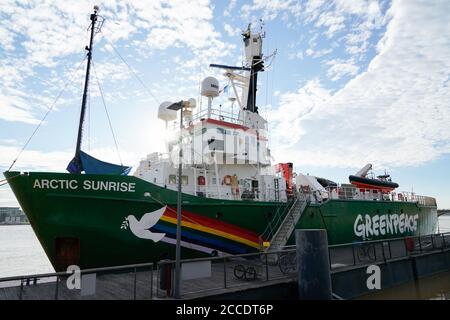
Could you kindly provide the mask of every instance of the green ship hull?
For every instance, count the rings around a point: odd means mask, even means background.
[[[175,240],[177,192],[158,186],[133,176],[97,175],[57,173],[24,173],[8,171],[4,174],[54,268],[59,271],[72,264],[85,268],[152,262],[175,257]],[[287,214],[290,203],[253,201],[249,200],[225,200],[199,197],[182,194],[182,258],[198,257],[207,255],[227,253],[236,254],[263,250],[263,244],[269,242],[276,229],[275,221]],[[298,228],[326,228],[328,235],[329,243],[334,244],[371,239],[389,238],[434,233],[437,221],[437,206],[424,206],[409,202],[345,200],[329,200],[320,204],[308,204],[296,226]],[[293,243],[293,235],[288,242]]]

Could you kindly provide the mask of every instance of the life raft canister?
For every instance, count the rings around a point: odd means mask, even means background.
[[[197,184],[200,185],[205,185],[205,177],[203,176],[198,176],[197,180]]]
[[[231,185],[231,177],[230,175],[226,175],[225,177],[224,175],[223,184],[227,185]]]
[[[410,237],[406,237],[404,241],[405,241],[405,245],[407,250],[408,251],[410,252],[414,250],[414,238]]]

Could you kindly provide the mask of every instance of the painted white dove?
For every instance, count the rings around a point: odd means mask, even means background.
[[[126,217],[124,222],[126,221],[129,223],[130,229],[134,235],[140,238],[154,240],[152,241],[156,242],[160,241],[165,235],[165,233],[152,233],[149,229],[157,223],[166,210],[166,206],[165,206],[155,211],[146,213],[145,213],[139,221],[138,221],[134,215],[130,215]]]

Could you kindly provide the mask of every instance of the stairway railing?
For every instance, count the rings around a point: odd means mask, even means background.
[[[260,235],[260,239],[263,241],[272,239],[282,222],[284,218],[288,212],[295,204],[297,200],[298,199],[294,198],[287,203],[283,206],[279,206],[276,211],[275,214],[269,222],[266,227],[262,234]]]
[[[306,207],[308,200],[304,193],[300,189],[300,192],[294,191],[294,197],[290,205],[286,206],[281,214],[275,217],[272,221],[266,228],[266,230],[269,230],[266,239],[270,239],[270,242],[274,240],[280,231],[281,227],[287,223],[291,223],[295,229],[295,225],[300,218],[302,213]],[[295,217],[293,211],[293,209],[298,205],[300,205],[299,211],[301,211],[297,221],[295,221]],[[266,235],[266,231],[260,236],[262,237]],[[272,223],[276,218],[274,226]],[[288,222],[288,220],[289,219],[292,221]],[[302,202],[301,204],[298,203]]]

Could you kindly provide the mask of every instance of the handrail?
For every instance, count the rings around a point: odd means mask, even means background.
[[[284,208],[283,212],[280,214],[278,214],[279,209],[277,209],[277,213],[269,223],[264,231],[261,235],[261,237],[264,237],[272,239],[274,237],[285,218],[288,213],[286,211],[290,211],[298,202],[303,200],[304,201],[308,203],[308,199],[301,189],[298,191],[294,189],[294,197]],[[266,231],[270,231],[269,232],[266,237]]]
[[[362,244],[367,245],[375,243],[386,242],[403,240],[406,238],[421,238],[433,236],[450,236],[450,232],[447,232],[443,233],[439,233],[424,235],[407,236],[392,238],[384,239],[356,241],[355,242],[340,244],[330,245],[327,247],[331,248],[335,248],[348,246],[353,245],[358,245]]]
[[[143,263],[139,264],[133,264],[120,266],[104,267],[100,268],[80,269],[80,274],[94,273],[98,272],[113,271],[128,269],[134,268],[153,267],[155,263]],[[13,281],[28,279],[39,278],[44,278],[64,276],[70,275],[72,273],[65,271],[61,272],[38,274],[30,275],[16,276],[0,278],[0,282]]]
[[[268,239],[270,239],[274,234],[273,230],[278,228],[280,221],[281,223],[281,218],[285,216],[285,212],[291,208],[295,203],[295,199],[290,199],[290,201],[284,204],[287,204],[284,206],[279,206],[276,211],[274,216],[272,219],[267,225],[265,229],[261,234],[260,237]],[[279,212],[281,207],[283,210],[281,214]]]

